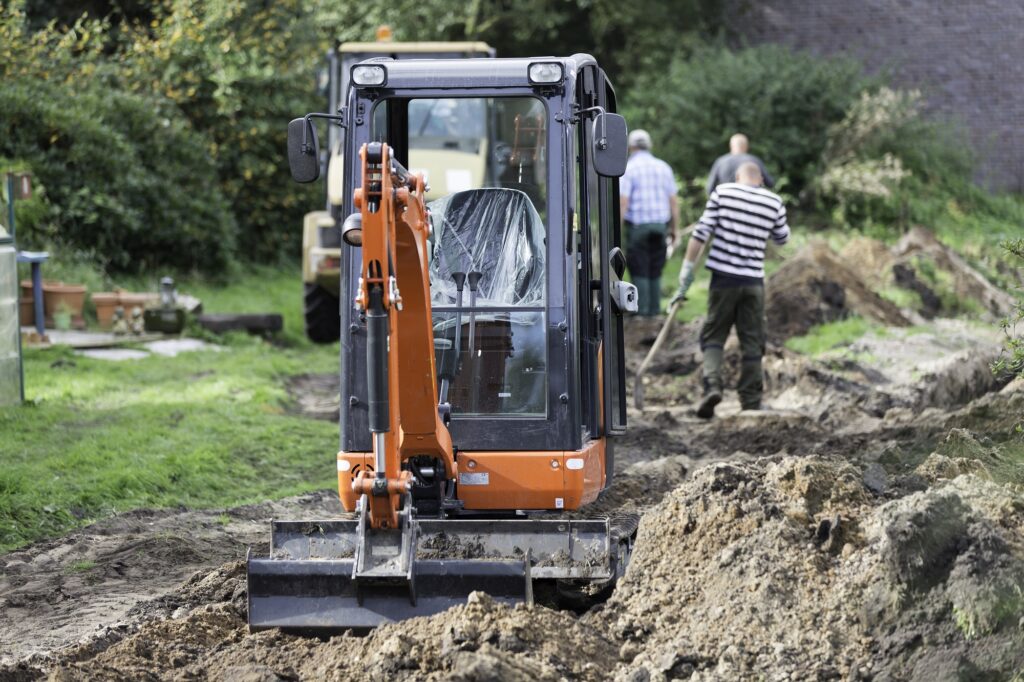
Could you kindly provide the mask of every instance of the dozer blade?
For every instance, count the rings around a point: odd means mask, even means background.
[[[607,581],[615,577],[619,546],[610,539],[608,520],[511,520],[421,520],[411,522],[416,551],[406,571],[387,571],[387,563],[399,564],[398,551],[377,545],[372,551],[381,558],[391,551],[396,559],[377,564],[386,568],[357,571],[356,553],[361,541],[358,521],[272,522],[271,552],[268,558],[248,557],[248,593],[250,630],[274,628],[325,633],[370,628],[409,617],[432,615],[464,602],[472,591],[481,591],[505,603],[531,602],[534,579]]]

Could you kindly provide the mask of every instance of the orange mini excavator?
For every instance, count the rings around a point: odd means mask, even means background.
[[[624,265],[618,237],[618,180],[626,166],[626,123],[615,111],[615,92],[592,56],[576,55],[567,58],[368,61],[352,66],[348,102],[336,112],[306,115],[289,124],[289,160],[295,180],[310,183],[321,174],[315,118],[341,127],[344,149],[343,189],[331,210],[341,241],[341,449],[336,458],[341,502],[354,518],[273,522],[269,557],[248,557],[249,627],[324,632],[365,627],[444,610],[479,589],[502,601],[531,601],[537,587],[549,594],[596,594],[610,587],[625,568],[636,529],[636,517],[584,518],[578,511],[611,483],[614,435],[625,432],[625,400],[622,315],[636,309],[636,288],[620,280]],[[425,204],[426,183],[440,172],[449,194]],[[407,169],[410,150],[431,161],[429,169]]]

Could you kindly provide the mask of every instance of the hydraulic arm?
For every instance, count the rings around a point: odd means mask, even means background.
[[[361,472],[352,483],[368,512],[369,523],[373,529],[398,528],[401,503],[413,485],[412,472],[400,470],[403,462],[410,457],[431,457],[444,469],[444,480],[455,478],[455,465],[450,434],[439,413],[430,295],[428,239],[431,230],[424,201],[424,178],[411,174],[394,159],[386,143],[368,143],[360,151],[362,186],[354,192],[354,203],[360,214],[362,229],[362,274],[356,296],[356,307],[366,313],[369,427],[372,434],[374,472]]]

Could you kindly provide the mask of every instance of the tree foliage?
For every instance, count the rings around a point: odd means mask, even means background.
[[[298,256],[302,214],[323,202],[319,188],[292,184],[284,155],[287,120],[323,106],[314,81],[326,50],[341,41],[372,40],[378,25],[391,25],[396,40],[484,40],[504,57],[592,52],[611,75],[631,128],[645,127],[653,134],[657,153],[669,161],[691,192],[695,211],[707,171],[735,131],[746,133],[793,203],[844,224],[897,227],[947,216],[950,196],[962,210],[995,206],[970,180],[971,157],[949,128],[925,118],[917,95],[881,88],[884,77],[866,77],[856,61],[815,57],[778,46],[730,49],[721,33],[724,9],[716,0],[636,0],[626,4],[612,0],[395,0],[370,5],[332,0],[54,0],[10,0],[0,14],[0,158],[17,159],[39,175],[51,207],[33,234],[94,252],[115,269],[138,269],[153,263],[216,269],[234,254],[261,261]]]
[[[703,48],[690,58],[680,55],[663,71],[646,71],[626,95],[627,115],[633,126],[650,130],[659,154],[684,178],[705,176],[715,158],[728,151],[728,139],[739,131],[751,138],[751,152],[762,157],[773,174],[787,178],[791,189],[802,189],[814,176],[827,142],[829,128],[841,120],[859,92],[869,84],[859,64],[846,60],[824,60],[777,46],[764,46],[733,51],[723,46]]]
[[[299,252],[301,213],[317,207],[317,189],[294,185],[289,176],[285,159],[287,121],[320,105],[314,89],[318,34],[314,17],[307,12],[305,0],[227,0],[220,2],[173,0],[169,8],[148,26],[138,28],[127,36],[130,46],[121,61],[118,76],[121,87],[135,93],[165,98],[176,105],[194,129],[206,135],[209,155],[216,161],[220,190],[231,205],[239,226],[239,247],[244,256],[266,262]]]
[[[203,136],[197,135],[172,102],[111,87],[115,77],[103,56],[105,22],[81,21],[67,31],[26,32],[23,13],[15,5],[0,13],[0,44],[4,45],[0,70],[0,158],[17,159],[37,176],[46,191],[47,209],[20,227],[29,247],[57,243],[92,253],[101,264],[116,270],[141,270],[157,264],[185,269],[218,269],[230,261],[234,248],[234,221],[217,187],[216,176]]]

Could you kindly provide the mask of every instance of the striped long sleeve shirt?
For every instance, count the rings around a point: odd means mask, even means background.
[[[778,245],[786,244],[790,235],[784,204],[779,196],[763,188],[736,183],[726,183],[719,186],[711,193],[704,212],[694,233],[694,238],[702,242],[714,237],[705,266],[714,272],[733,277],[763,279],[765,246],[769,237]]]

